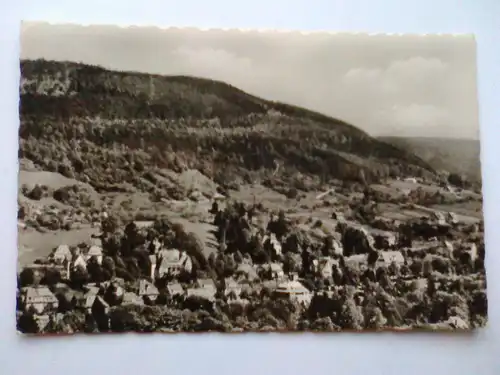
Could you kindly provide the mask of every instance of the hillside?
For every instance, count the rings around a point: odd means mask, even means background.
[[[260,99],[222,82],[183,76],[161,76],[138,73],[112,71],[99,67],[67,62],[37,61],[21,61],[20,106],[21,120],[19,157],[30,160],[40,169],[55,172],[88,183],[101,192],[138,190],[157,194],[162,197],[172,197],[175,192],[165,175],[167,171],[181,172],[187,169],[197,169],[223,186],[259,181],[292,183],[302,188],[305,182],[318,183],[333,178],[374,180],[391,175],[420,174],[433,175],[434,169],[420,158],[388,143],[378,140],[349,124],[305,109]]]
[[[392,137],[380,137],[381,140],[412,151],[421,158],[430,164],[435,170],[444,170],[454,173],[463,174],[475,181],[481,181],[480,154],[480,145],[479,140],[458,139],[444,138],[428,138],[422,137],[414,138]]]

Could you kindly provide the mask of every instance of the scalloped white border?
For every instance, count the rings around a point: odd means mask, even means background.
[[[235,28],[213,27],[179,26],[169,26],[141,24],[125,24],[87,23],[65,22],[31,21],[21,21],[21,31],[33,26],[69,26],[90,28],[91,27],[102,27],[120,29],[154,29],[158,31],[179,30],[184,30],[214,32],[221,32],[219,31],[238,33],[258,33],[263,34],[268,33],[291,34],[295,34],[303,36],[314,35],[324,35],[326,34],[334,36],[339,35],[348,36],[381,36],[404,37],[467,37],[475,39],[475,33],[382,33],[384,32],[376,33],[370,32],[319,30],[276,29],[270,28]]]

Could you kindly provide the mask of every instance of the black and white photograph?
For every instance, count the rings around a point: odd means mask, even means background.
[[[471,331],[486,326],[488,319],[475,37],[468,35],[409,35],[179,28],[131,27],[23,22],[21,27],[19,103],[18,249],[16,311],[18,333],[36,335],[133,332],[216,332]]]

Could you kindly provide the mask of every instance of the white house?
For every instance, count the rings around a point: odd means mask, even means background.
[[[332,258],[330,257],[322,257],[318,259],[314,259],[313,262],[314,271],[316,274],[324,279],[328,279],[332,277],[333,275],[333,266],[338,264],[339,263]]]
[[[286,298],[298,303],[304,306],[308,306],[312,299],[312,295],[310,291],[306,288],[297,280],[291,280],[279,284],[275,291],[275,295],[279,298]]]
[[[403,254],[399,251],[382,251],[384,252],[380,252],[380,254],[379,258],[376,263],[376,266],[387,266],[393,263],[399,266],[403,265],[405,261]]]
[[[170,275],[174,276],[180,274],[181,271],[185,271],[189,273],[192,271],[192,260],[185,252],[181,252],[175,248],[170,250],[163,250],[158,253],[157,260],[158,266],[157,273],[157,277],[160,278],[166,275]]]
[[[155,301],[157,298],[159,294],[159,292],[155,285],[146,280],[142,279],[139,282],[139,293],[138,291],[139,296],[145,299],[147,299],[151,301]]]
[[[280,279],[284,277],[284,272],[281,264],[277,263],[268,263],[270,264],[263,265],[262,268],[266,271],[270,272],[272,280],[273,279]]]
[[[25,311],[30,312],[30,311],[36,314],[41,314],[48,310],[52,310],[53,311],[57,310],[59,302],[53,293],[46,287],[26,287],[22,292],[21,297],[21,301],[23,302]]]
[[[93,257],[96,259],[99,265],[102,264],[103,256],[103,251],[101,247],[96,245],[92,245],[88,250],[84,256],[85,261],[87,262]]]
[[[59,245],[53,252],[49,257],[49,260],[55,263],[60,264],[65,263],[63,262],[67,261],[71,260],[72,256],[72,254],[68,245]]]

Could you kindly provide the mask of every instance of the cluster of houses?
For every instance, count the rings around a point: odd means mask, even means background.
[[[88,315],[92,315],[104,329],[109,326],[108,313],[113,306],[122,305],[149,305],[157,303],[166,303],[193,298],[201,299],[214,304],[222,287],[210,278],[200,279],[188,284],[179,282],[179,276],[184,273],[191,274],[193,270],[193,261],[187,253],[181,250],[164,248],[159,241],[153,240],[149,247],[151,268],[148,277],[139,279],[131,285],[118,278],[97,284],[93,283],[86,284],[83,291],[72,290],[64,282],[49,288],[45,286],[28,286],[21,288],[18,299],[20,310],[34,316],[41,331],[51,321],[62,316],[57,312],[78,309]],[[238,265],[233,276],[222,281],[223,295],[228,303],[249,304],[248,296],[264,287],[269,288],[273,293],[274,298],[285,298],[305,307],[309,305],[315,292],[325,292],[308,290],[301,282],[295,272],[285,273],[282,262],[271,262],[261,265],[254,265],[249,258],[245,258]],[[57,269],[63,280],[70,280],[73,272],[80,268],[86,269],[91,261],[101,265],[103,261],[103,248],[95,242],[94,244],[71,248],[66,245],[59,245],[46,260],[29,266],[33,271],[42,273],[50,269]],[[359,234],[369,240],[371,245],[385,250],[381,251],[374,267],[393,265],[400,266],[406,262],[402,252],[396,250],[396,236],[391,232],[376,230],[370,235],[364,228],[358,229]],[[322,280],[332,280],[335,268],[340,269],[338,256],[320,256],[313,259],[307,272]],[[265,248],[278,255],[282,255],[282,245],[273,234],[266,234],[261,238]],[[368,264],[369,253],[359,254],[354,253],[343,257],[345,263],[358,267]],[[450,213],[447,218],[439,212],[431,218],[438,222],[457,221],[456,215]],[[344,248],[340,241],[335,240],[333,244],[335,254],[344,254]],[[169,279],[160,292],[155,281]],[[454,252],[451,243],[445,241],[444,246]],[[159,302],[161,296],[163,301]]]
[[[109,323],[107,317],[111,307],[118,305],[134,305],[155,304],[160,296],[160,292],[154,281],[169,276],[173,280],[166,284],[164,295],[168,301],[196,298],[204,300],[212,304],[216,301],[218,289],[216,283],[211,278],[199,279],[189,285],[178,282],[175,278],[183,272],[191,273],[193,264],[189,255],[176,249],[166,249],[155,243],[155,251],[150,255],[151,271],[148,279],[138,279],[132,287],[119,278],[97,284],[88,282],[82,290],[74,291],[65,283],[61,282],[50,288],[43,285],[33,285],[22,287],[19,292],[18,305],[21,311],[34,317],[41,332],[52,321],[59,319],[64,315],[57,312],[77,309],[86,314],[94,316],[104,330]],[[309,304],[312,298],[312,293],[300,283],[296,274],[286,276],[281,263],[273,263],[257,266],[245,260],[238,266],[234,277],[223,279],[223,293],[228,303],[248,304],[249,300],[243,296],[245,291],[248,295],[261,287],[266,286],[275,291],[276,298],[286,298],[305,306]],[[100,265],[103,260],[103,249],[95,244],[85,248],[81,247],[71,248],[66,245],[59,245],[52,253],[47,260],[27,267],[42,273],[50,269],[58,270],[63,280],[69,280],[73,271],[80,267],[86,269],[92,258]],[[319,273],[326,277],[331,277],[331,260],[321,259],[316,266]],[[265,272],[267,281],[258,286],[252,282]]]

